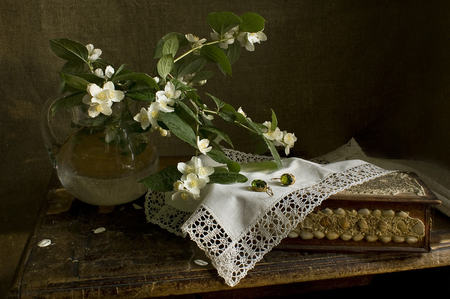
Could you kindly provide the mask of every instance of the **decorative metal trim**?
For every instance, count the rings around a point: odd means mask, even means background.
[[[356,211],[339,208],[332,210],[328,208],[327,208],[308,214],[304,220],[293,230],[287,235],[291,238],[295,238],[299,237],[306,240],[315,238],[333,240],[339,239],[343,240],[364,241],[372,242],[379,241],[385,243],[391,242],[412,244],[422,240],[425,236],[425,224],[419,219],[410,217],[408,211],[379,210],[381,209],[370,210],[365,208]]]

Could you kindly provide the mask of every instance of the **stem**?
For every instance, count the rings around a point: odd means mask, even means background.
[[[181,59],[185,57],[191,53],[202,48],[204,46],[216,44],[227,40],[233,39],[236,37],[230,37],[232,38],[223,39],[216,41],[214,41],[204,44],[198,46],[193,48],[177,58],[177,59],[174,60],[174,64],[175,63]]]
[[[257,132],[251,128],[247,126],[240,122],[236,121],[233,122],[233,123],[238,125],[256,134],[258,134],[258,132]],[[218,115],[220,114],[216,111],[209,110],[207,109],[203,109],[204,112],[207,112],[213,114]]]

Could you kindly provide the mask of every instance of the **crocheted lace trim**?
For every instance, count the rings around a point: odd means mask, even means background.
[[[224,228],[218,223],[214,213],[202,205],[193,214],[180,211],[164,204],[164,195],[153,191],[149,192],[146,197],[146,212],[148,220],[178,235],[189,234],[190,238],[197,243],[198,247],[204,251],[220,275],[229,286],[235,286],[255,265],[259,261],[285,238],[290,231],[294,228],[325,199],[334,194],[354,185],[362,183],[390,172],[368,163],[352,168],[340,173],[334,173],[315,185],[303,188],[282,196],[279,200],[257,219],[254,224],[243,231],[239,238],[233,240]],[[264,161],[268,157],[243,154],[236,151],[227,151],[227,155],[231,158],[242,163],[257,161]]]

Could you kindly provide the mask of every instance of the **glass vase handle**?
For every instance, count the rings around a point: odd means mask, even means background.
[[[52,121],[52,115],[51,108],[52,106],[58,98],[55,96],[48,99],[45,103],[42,109],[40,117],[40,124],[42,136],[46,147],[48,156],[54,168],[56,168],[56,161],[57,155],[62,145],[58,140],[54,132],[54,121]]]

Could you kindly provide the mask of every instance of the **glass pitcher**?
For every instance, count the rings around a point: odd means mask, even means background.
[[[117,119],[113,122],[109,121],[105,116],[95,119],[90,118],[84,105],[76,106],[63,113],[53,116],[51,110],[56,98],[51,98],[45,103],[41,116],[41,129],[50,160],[53,165],[62,184],[69,193],[83,202],[94,205],[109,206],[131,202],[146,193],[147,188],[138,181],[156,172],[159,166],[159,153],[150,138],[150,134],[140,129],[140,124],[132,120],[123,120]],[[130,108],[119,105],[115,114],[120,115],[122,110]]]

